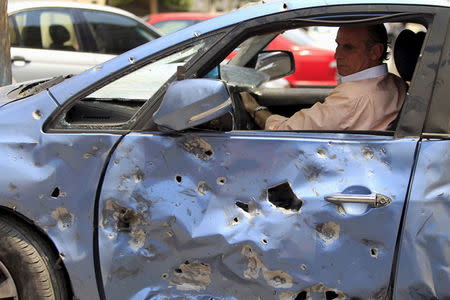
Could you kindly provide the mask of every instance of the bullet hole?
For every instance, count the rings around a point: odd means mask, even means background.
[[[296,297],[295,300],[306,300],[308,296],[308,293],[305,291],[300,292]]]
[[[249,205],[246,203],[241,202],[237,201],[236,203],[235,201],[235,205],[244,211],[248,213],[249,211]]]
[[[339,295],[336,292],[332,291],[326,291],[325,294],[327,300],[330,300],[338,298]]]
[[[376,248],[371,248],[370,251],[372,257],[377,258],[378,254],[378,249]]]
[[[135,58],[133,57],[129,57],[129,62],[132,64],[136,63],[135,62]]]
[[[302,202],[294,193],[291,188],[289,183],[286,182],[279,185],[272,187],[268,189],[268,197],[270,202],[277,207],[280,207],[289,210],[295,211],[299,211],[302,206]]]
[[[197,159],[206,160],[204,161],[210,160],[214,153],[212,148],[210,144],[209,144],[204,140],[199,138],[195,138],[189,137],[184,141],[183,146],[183,148],[187,151],[194,155]]]
[[[60,189],[57,187],[52,191],[51,196],[51,197],[55,198],[59,197],[60,193]]]
[[[268,241],[266,239],[262,239],[261,242],[264,244],[268,244]]]
[[[340,226],[337,224],[333,222],[326,222],[328,223],[323,223],[319,224],[316,226],[316,230],[320,238],[325,246],[328,246],[335,242],[339,237],[340,230]]]
[[[205,195],[210,189],[206,182],[204,181],[200,181],[198,184],[197,188],[197,192],[201,195]]]
[[[365,159],[369,160],[373,158],[374,156],[374,155],[373,151],[369,148],[368,149],[367,147],[362,149],[362,153]]]
[[[226,182],[226,178],[224,177],[218,177],[216,181],[218,185],[224,185]]]
[[[180,265],[179,268],[174,269],[174,272],[170,279],[170,282],[175,285],[178,290],[182,290],[186,291],[191,290],[197,290],[197,291],[206,289],[211,283],[211,268],[208,264],[197,261],[189,262]]]
[[[164,279],[167,280],[169,277],[170,276],[166,273],[164,273],[160,276]]]
[[[140,170],[139,170],[134,174],[133,175],[134,181],[135,183],[139,183],[139,182],[143,181],[144,177],[144,173]]]
[[[74,215],[70,213],[67,209],[62,207],[57,207],[51,214],[52,218],[56,220],[57,221],[57,225],[60,230],[63,231],[69,228],[73,225],[74,221]]]
[[[303,263],[300,267],[301,270],[305,271],[307,268],[308,267],[304,264]]]
[[[283,3],[283,6],[282,6],[284,10],[287,10],[288,9],[288,5],[285,3]]]
[[[134,213],[131,209],[127,208],[122,208],[119,213],[118,217],[117,226],[117,230],[120,232],[131,232],[131,222],[134,217],[135,219],[135,215]]]
[[[236,217],[232,220],[236,223],[240,222],[239,221],[238,217]]]
[[[181,175],[177,175],[176,174],[175,179],[177,183],[181,183],[182,181],[182,176]]]
[[[318,149],[317,152],[317,156],[320,158],[326,158],[327,156],[327,151],[324,149]]]
[[[185,265],[189,265],[190,263],[187,259],[184,263]]]
[[[42,116],[42,114],[40,110],[37,110],[33,112],[32,115],[34,119],[39,120]]]

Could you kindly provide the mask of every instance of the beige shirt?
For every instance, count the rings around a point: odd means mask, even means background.
[[[323,103],[318,102],[310,108],[301,110],[295,113],[292,117],[288,118],[278,115],[272,115],[266,120],[265,127],[266,130],[386,130],[395,119],[402,106],[406,92],[406,84],[402,79],[390,72],[385,75],[360,80],[348,81],[339,84],[327,97]]]

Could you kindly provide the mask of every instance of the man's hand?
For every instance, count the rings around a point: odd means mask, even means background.
[[[253,117],[256,123],[260,128],[264,129],[267,118],[271,116],[271,114],[265,106],[263,110],[258,110],[256,113],[255,109],[259,106],[261,106],[259,104],[249,93],[245,92],[241,92],[240,95],[244,106],[246,111],[248,112],[251,117]]]
[[[258,102],[247,92],[241,92],[240,95],[244,106],[247,112],[251,115],[252,115],[255,108],[259,106]]]

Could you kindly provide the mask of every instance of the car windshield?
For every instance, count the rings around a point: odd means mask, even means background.
[[[288,30],[283,33],[282,35],[289,40],[294,43],[300,46],[310,46],[319,47],[319,44],[314,40],[302,29],[291,29],[293,30]]]

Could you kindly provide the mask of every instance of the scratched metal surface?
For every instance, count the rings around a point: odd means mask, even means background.
[[[352,297],[363,299],[383,299],[386,295],[400,218],[412,165],[416,141],[412,139],[395,140],[390,137],[326,134],[318,138],[306,133],[236,133],[219,134],[188,134],[172,137],[148,134],[129,134],[121,141],[113,156],[107,170],[100,200],[99,234],[101,271],[107,299],[161,299],[165,298],[208,299],[215,297],[231,299],[295,299],[302,291],[312,297],[325,297],[326,292],[341,299]],[[392,198],[394,202],[386,207],[370,210],[364,213],[345,211],[323,200],[324,195],[340,192],[352,185],[359,185]],[[277,207],[268,201],[268,188],[288,182],[296,196],[303,202],[299,212]],[[242,204],[248,204],[248,212],[244,210]]]
[[[95,277],[93,249],[93,224],[95,195],[101,171],[111,147],[118,138],[117,136],[96,134],[83,135],[77,134],[46,134],[41,131],[42,124],[56,107],[55,103],[46,92],[5,106],[0,109],[0,164],[2,168],[0,175],[0,205],[13,209],[30,220],[50,238],[60,254],[69,274],[76,297],[82,299],[98,299]]]
[[[450,262],[450,242],[449,231],[450,209],[450,174],[449,170],[450,162],[450,140],[422,141],[409,200],[404,231],[402,238],[394,299],[450,299],[450,274],[449,270]]]

